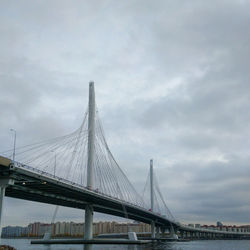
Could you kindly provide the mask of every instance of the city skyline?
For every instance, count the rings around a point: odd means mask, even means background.
[[[11,226],[3,227],[2,232],[2,237],[43,237],[45,233],[51,232],[53,237],[65,237],[63,236],[72,237],[83,237],[84,233],[84,223],[68,222],[63,221],[59,221],[52,223],[47,223],[35,222],[31,223],[24,227],[16,226]],[[93,233],[94,235],[115,233],[120,234],[126,233],[130,230],[137,233],[151,233],[151,228],[149,224],[138,222],[125,222],[121,223],[114,221],[97,221],[93,223]],[[188,224],[187,226],[195,228],[200,228],[218,230],[240,232],[250,232],[250,225],[243,225],[239,226],[235,225],[226,225],[219,222],[211,225],[203,225],[198,223],[192,224]]]
[[[3,228],[2,233],[3,236],[8,237],[14,236],[19,237],[25,236],[28,237],[36,237],[40,236],[41,237],[46,233],[50,231],[52,234],[52,236],[65,236],[82,237],[84,233],[84,223],[66,222],[65,221],[61,222],[57,222],[51,223],[47,223],[35,222],[31,223],[25,227],[15,226],[14,227],[8,226]],[[93,234],[96,235],[110,233],[127,233],[129,229],[133,229],[134,232],[150,232],[151,229],[149,224],[142,223],[138,222],[121,223],[113,221],[99,221],[93,223]]]

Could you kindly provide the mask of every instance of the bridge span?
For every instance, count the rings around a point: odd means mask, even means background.
[[[5,195],[10,197],[39,202],[81,209],[85,209],[87,204],[93,204],[94,211],[126,218],[150,224],[152,220],[155,221],[157,226],[170,226],[171,222],[174,227],[178,227],[177,223],[168,221],[166,218],[137,205],[109,196],[97,191],[89,189],[78,184],[59,177],[56,177],[50,174],[20,163],[11,161],[10,159],[0,157],[0,178],[13,180],[13,184],[6,187]]]
[[[107,144],[96,106],[95,100],[94,83],[90,81],[89,88],[89,104],[82,123],[79,129],[68,135],[51,139],[44,142],[26,146],[16,149],[16,132],[15,134],[13,156],[11,160],[9,155],[13,150],[6,151],[0,158],[0,227],[1,221],[4,196],[80,209],[85,209],[85,226],[84,233],[85,240],[91,240],[93,236],[92,228],[93,224],[93,215],[94,211],[126,218],[146,223],[151,224],[151,234],[152,238],[159,238],[160,232],[164,233],[166,229],[170,232],[171,236],[175,237],[177,232],[181,235],[200,235],[211,236],[220,235],[234,237],[248,237],[250,233],[246,232],[232,232],[188,227],[180,223],[173,217],[166,204],[155,177],[153,170],[153,160],[150,161],[150,172],[148,180],[146,183],[150,183],[150,202],[146,203],[142,196],[138,193],[115,160]]]
[[[219,237],[234,237],[238,238],[243,237],[250,237],[250,233],[246,232],[232,232],[215,230],[189,227],[175,221],[171,221],[163,216],[142,207],[104,194],[94,190],[89,190],[88,188],[59,177],[56,177],[51,174],[29,166],[17,162],[13,162],[11,159],[0,157],[0,183],[6,186],[5,192],[5,196],[26,200],[75,208],[80,209],[85,209],[86,205],[90,203],[93,204],[94,211],[98,212],[130,219],[150,224],[154,221],[156,227],[159,227],[162,231],[166,229],[170,231],[172,226],[175,232],[177,232],[184,237],[189,237],[193,238],[198,237],[204,237],[208,238]]]

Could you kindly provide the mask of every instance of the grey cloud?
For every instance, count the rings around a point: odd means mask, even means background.
[[[249,179],[249,158],[245,159],[235,157],[226,162],[218,162],[214,161],[207,164],[200,162],[199,167],[196,162],[190,163],[184,163],[181,165],[176,164],[171,168],[163,169],[159,170],[161,175],[158,175],[164,191],[166,189],[166,194],[170,201],[169,205],[175,207],[176,216],[185,219],[182,214],[183,208],[183,204],[185,204],[187,218],[189,217],[194,219],[198,215],[201,220],[205,218],[211,222],[211,218],[215,218],[216,216],[220,216],[220,219],[226,222],[232,221],[232,218],[237,218],[238,222],[244,223],[248,218],[248,212],[250,204],[250,200],[247,199],[250,186],[248,179]],[[171,182],[171,178],[178,179],[179,185],[179,190],[172,186],[176,182]],[[164,178],[163,176],[168,176],[168,178]]]
[[[210,221],[221,220],[239,222],[249,222],[248,180],[250,175],[248,168],[250,143],[249,138],[249,92],[249,13],[249,3],[245,1],[186,2],[180,1],[136,1],[119,2],[115,1],[77,1],[73,3],[66,1],[40,1],[34,2],[26,0],[21,3],[1,2],[0,29],[2,35],[0,39],[0,103],[1,113],[0,134],[0,151],[12,147],[12,138],[8,129],[12,127],[18,131],[18,145],[70,132],[80,125],[87,103],[88,80],[95,80],[97,103],[108,143],[115,157],[138,190],[142,189],[148,172],[149,158],[155,158],[155,168],[162,191],[172,212],[182,221]],[[45,206],[7,199],[6,206],[11,210],[18,203],[26,211],[37,210],[31,218],[41,220],[53,212],[51,206],[46,213]],[[74,216],[70,217],[71,210],[65,209],[65,215],[74,220],[78,217],[82,218],[82,211],[76,211]],[[7,212],[5,224],[13,222]],[[24,215],[23,222],[29,221],[28,214]]]

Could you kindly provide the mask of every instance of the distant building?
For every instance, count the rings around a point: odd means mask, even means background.
[[[40,227],[40,229],[38,233],[38,236],[42,236],[47,232],[52,232],[53,234],[52,228],[52,224],[41,224]]]
[[[4,237],[18,237],[27,236],[28,234],[28,227],[12,226],[7,226],[2,229],[2,233],[1,236]]]
[[[42,237],[47,232],[51,232],[53,236],[66,236],[79,237],[83,237],[84,233],[84,223],[64,222],[58,222],[51,224],[37,222],[31,223],[26,227],[4,227],[2,231],[2,237],[18,237],[23,236],[38,237]],[[100,221],[101,222],[93,222],[93,235],[112,233],[126,233],[130,230],[137,232],[150,232],[152,227],[148,224],[136,222],[134,223],[120,223],[112,221],[112,222],[108,221],[104,222]]]
[[[218,221],[217,222],[217,227],[222,227],[223,226],[222,222]]]
[[[60,233],[60,225],[61,223],[60,222],[56,222],[55,224],[54,235],[59,235]]]
[[[241,229],[245,231],[243,232],[250,232],[250,225],[244,225],[240,227],[243,228]]]
[[[28,227],[28,235],[31,236],[38,236],[40,231],[40,227],[41,223],[39,222],[34,222],[36,223],[29,224]]]

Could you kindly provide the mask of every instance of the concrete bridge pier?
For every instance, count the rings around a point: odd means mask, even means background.
[[[183,231],[183,235],[184,239],[187,238],[187,232],[185,231]]]
[[[180,234],[181,239],[184,239],[184,230],[183,232],[181,229]]]
[[[200,232],[196,232],[196,238],[199,239],[200,237]]]
[[[203,232],[201,232],[200,235],[200,239],[205,239],[206,238],[206,234]]]
[[[174,228],[172,224],[170,224],[170,237],[174,239],[178,239],[178,235],[176,233]]]
[[[14,184],[14,180],[7,178],[2,178],[4,179],[0,179],[0,237],[1,239],[2,227],[2,221],[3,205],[5,193],[5,190],[8,185],[12,185]]]
[[[164,238],[165,234],[165,228],[163,227],[159,228],[161,229],[161,237]]]
[[[86,205],[85,210],[85,223],[84,238],[85,240],[89,240],[93,238],[93,207],[90,203],[89,205]]]
[[[204,238],[204,233],[202,232],[200,232],[200,238]]]
[[[190,232],[190,238],[193,239],[193,232]]]
[[[155,238],[156,233],[155,230],[155,223],[153,220],[151,223],[151,238]]]
[[[192,232],[192,238],[195,239],[196,237],[196,232]]]
[[[158,226],[156,226],[156,238],[158,238],[159,240],[160,236],[160,227]]]

